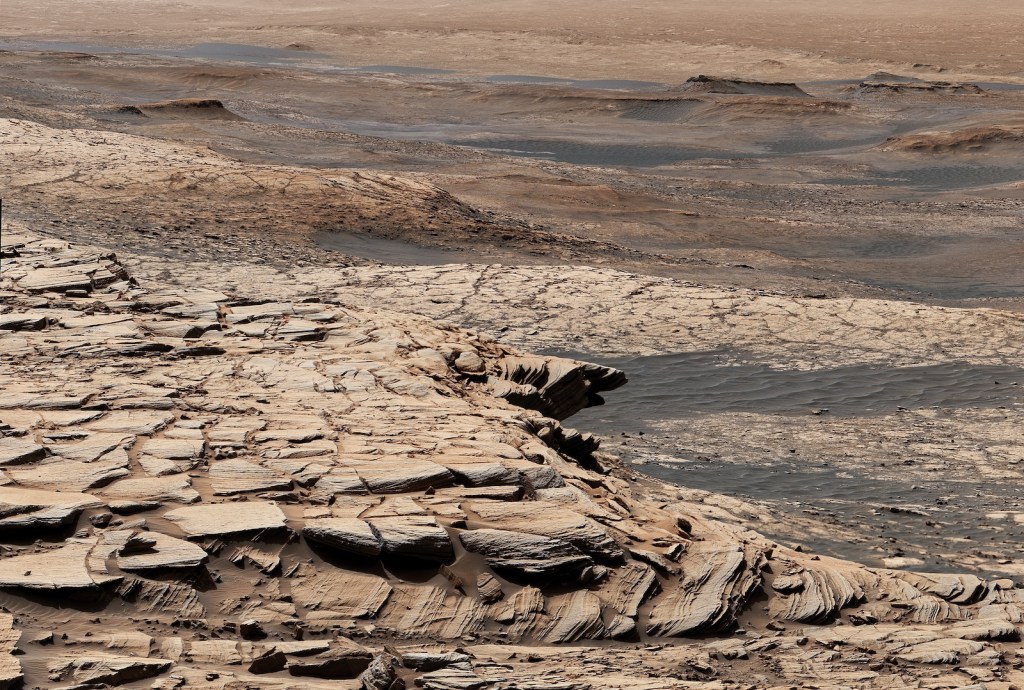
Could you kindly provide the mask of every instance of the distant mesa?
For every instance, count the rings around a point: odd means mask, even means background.
[[[983,89],[975,84],[954,82],[936,81],[904,81],[903,80],[870,80],[862,82],[856,89],[857,93],[870,94],[931,94],[970,95],[986,93]]]
[[[96,61],[100,59],[99,57],[90,53],[69,51],[44,51],[39,53],[40,56],[64,62]]]
[[[1024,124],[1014,126],[999,126],[975,127],[952,131],[934,131],[890,137],[877,148],[883,151],[917,152],[924,153],[982,152],[1002,148],[1018,150],[1024,147]]]
[[[896,74],[883,71],[879,71],[867,76],[864,80],[864,82],[912,82],[917,81],[915,78]]]
[[[212,99],[187,98],[168,100],[143,104],[122,106],[118,109],[119,113],[132,115],[184,119],[244,120],[245,119],[226,108],[220,100]]]
[[[701,75],[689,78],[682,86],[683,90],[702,93],[777,96],[800,97],[809,97],[809,94],[793,83],[785,82],[767,82]]]

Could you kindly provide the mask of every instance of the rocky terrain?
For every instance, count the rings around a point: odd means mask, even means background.
[[[809,2],[619,3],[454,2],[428,11],[415,2],[282,9],[275,3],[56,0],[43,17],[34,2],[5,0],[0,9],[0,537],[0,688],[282,688],[563,690],[705,688],[1024,688],[1024,572],[1021,568],[1024,382],[1024,185],[1019,6],[1000,0],[966,14],[951,0],[814,9]]]
[[[561,424],[597,394],[625,383],[621,372],[580,362],[522,354],[486,336],[433,319],[358,306],[313,292],[274,302],[260,295],[133,277],[133,259],[23,231],[4,236],[2,453],[4,556],[0,563],[8,630],[7,686],[116,685],[154,679],[152,687],[312,687],[346,678],[352,687],[395,687],[396,678],[426,688],[707,687],[832,682],[865,686],[920,682],[932,687],[961,687],[974,681],[1014,683],[1023,601],[1012,581],[874,568],[802,553],[721,518],[711,506],[686,500],[674,488],[637,475],[597,451],[598,440]]]

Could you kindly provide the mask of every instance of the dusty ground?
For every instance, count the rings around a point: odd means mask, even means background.
[[[171,6],[144,2],[94,0],[50,5],[43,15],[32,2],[8,0],[3,7],[5,35],[20,37],[67,39],[137,46],[229,42],[279,47],[297,43],[356,64],[399,64],[471,70],[479,74],[500,73],[535,74],[581,78],[620,78],[678,82],[697,72],[726,72],[761,78],[784,75],[791,79],[854,77],[893,65],[927,74],[942,73],[1023,77],[1022,41],[1024,12],[1015,0],[997,0],[978,8],[956,0],[902,2],[898,8],[882,0],[840,6],[821,0],[733,0],[713,4],[693,1],[651,0],[640,5],[576,0],[542,5],[530,0],[483,3],[461,0],[426,6],[414,0],[387,3],[346,2],[343,8],[328,5],[291,7],[284,13],[276,2],[180,2]]]
[[[280,4],[83,2],[37,6],[6,0],[0,7],[0,181],[5,207],[0,317],[0,432],[3,630],[0,687],[112,685],[139,687],[317,687],[392,687],[393,677],[430,688],[1015,687],[1021,684],[1021,443],[1024,307],[1024,13],[1017,3],[856,3],[548,3],[350,4],[281,9]],[[618,372],[523,350],[618,364],[633,381],[621,390]]]
[[[82,224],[81,233],[114,221],[136,242],[139,231],[161,233],[182,225],[203,233],[230,231],[292,236],[282,261],[314,241],[345,253],[401,262],[500,261],[507,263],[588,263],[645,273],[802,294],[893,296],[960,304],[1013,305],[1024,289],[1018,268],[1024,251],[1020,234],[1024,91],[1003,87],[964,93],[864,86],[860,81],[802,84],[802,89],[739,84],[747,93],[721,93],[737,86],[729,83],[625,89],[587,88],[564,84],[495,83],[461,76],[339,72],[330,57],[290,62],[264,55],[245,63],[244,55],[179,57],[160,54],[56,53],[41,50],[0,54],[9,86],[0,113],[62,127],[96,128],[196,144],[224,154],[229,161],[307,169],[304,186],[280,189],[275,203],[245,193],[248,181],[232,193],[231,212],[204,204],[210,184],[172,192],[173,203],[124,203],[153,193],[147,182],[104,190],[109,209],[98,198],[82,204],[62,222]],[[364,210],[334,199],[307,200],[313,179],[345,168],[381,171],[441,187],[414,211],[405,198]],[[45,213],[46,197],[22,194],[15,185],[6,195],[14,213]],[[165,101],[186,98],[218,99],[224,106],[190,107]],[[402,251],[409,243],[443,252]]]

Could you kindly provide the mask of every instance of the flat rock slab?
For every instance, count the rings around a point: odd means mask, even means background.
[[[432,488],[439,488],[454,485],[455,476],[446,468],[433,462],[408,458],[382,458],[371,462],[352,463],[351,466],[365,483],[371,492],[379,494],[404,493]]]
[[[462,664],[426,673],[418,679],[417,684],[426,690],[480,690],[493,684],[491,682],[475,674],[469,664]]]
[[[187,534],[194,537],[227,535],[258,531],[283,529],[285,525],[285,515],[277,506],[271,503],[251,501],[247,502],[192,506],[171,510],[163,516],[176,523]]]
[[[331,679],[345,679],[358,677],[369,666],[373,656],[368,650],[359,645],[344,638],[339,638],[339,643],[328,651],[312,657],[306,657],[300,661],[294,660],[289,663],[288,670],[291,675],[296,676],[313,677]]]
[[[21,330],[40,330],[46,327],[48,320],[46,313],[37,313],[27,312],[25,313],[9,313],[0,315],[0,330],[18,331]]]
[[[22,464],[42,459],[46,454],[45,448],[41,445],[36,443],[29,438],[5,437],[0,439],[0,465]]]
[[[50,668],[52,680],[72,681],[82,685],[119,685],[154,677],[168,671],[174,663],[168,659],[90,654],[86,654],[54,664]]]
[[[447,531],[439,525],[433,516],[404,515],[400,516],[368,519],[383,544],[384,552],[389,555],[442,561],[450,558],[455,554]]]
[[[106,485],[118,479],[124,478],[132,474],[128,468],[130,461],[126,453],[120,448],[94,462],[83,462],[55,457],[31,466],[7,469],[9,476],[21,486],[43,489],[71,490],[81,492]]]
[[[186,460],[201,456],[203,452],[204,442],[201,438],[182,438],[169,436],[164,438],[150,439],[144,444],[143,451],[147,454],[156,457],[174,460]]]
[[[216,461],[211,465],[209,473],[212,482],[215,495],[230,495],[258,491],[281,490],[290,490],[292,481],[272,469],[238,458],[228,460]]]
[[[134,477],[117,481],[97,491],[97,495],[105,500],[113,509],[117,504],[130,505],[151,504],[155,506],[166,502],[187,504],[200,501],[200,494],[192,487],[190,478],[180,475],[159,477]]]
[[[579,575],[584,568],[593,565],[593,560],[568,542],[561,539],[506,530],[488,529],[477,529],[460,532],[459,537],[464,547],[469,551],[481,554],[492,568],[517,574],[526,577],[546,578],[559,577],[571,578]]]
[[[623,558],[623,551],[601,524],[581,514],[554,504],[537,501],[520,503],[503,501],[472,501],[471,509],[491,526],[560,539],[570,543],[582,551],[598,558],[619,559]]]
[[[66,410],[77,409],[84,405],[89,398],[88,394],[75,395],[41,394],[37,392],[23,391],[10,391],[0,402],[0,409],[20,408],[34,410]]]
[[[33,489],[6,487],[0,487],[0,531],[34,528],[54,528],[73,521],[84,509],[100,507],[105,503],[90,494],[70,492],[56,492]]]
[[[214,640],[199,640],[190,642],[186,655],[194,663],[205,665],[236,665],[242,663],[242,657],[239,651],[237,642],[233,640],[212,639]]]
[[[402,663],[405,667],[425,672],[433,671],[451,666],[455,664],[461,664],[470,662],[471,658],[468,654],[454,651],[441,653],[421,652],[407,652],[402,654]]]
[[[126,571],[138,571],[169,568],[173,569],[194,568],[206,562],[208,555],[202,548],[193,543],[157,532],[137,532],[133,530],[118,530],[103,533],[104,543],[117,546],[117,567]]]
[[[0,587],[14,587],[39,590],[89,589],[122,580],[119,576],[110,575],[105,566],[105,553],[96,549],[94,543],[70,543],[64,546],[42,553],[24,554],[0,559]]]
[[[370,556],[380,556],[384,547],[380,538],[371,528],[369,524],[357,518],[321,518],[307,521],[302,531],[303,535],[309,540],[337,549],[351,553]]]
[[[88,424],[87,428],[92,431],[111,433],[122,433],[136,435],[151,435],[172,424],[176,420],[174,416],[165,412],[144,410],[117,410],[106,413],[100,418]]]
[[[17,286],[30,292],[44,292],[48,291],[65,292],[69,290],[82,290],[91,291],[93,286],[91,278],[84,270],[86,266],[72,266],[74,267],[46,268],[37,269],[19,281]]]
[[[71,443],[59,443],[48,445],[48,451],[52,454],[71,460],[75,460],[83,462],[91,462],[121,446],[128,447],[136,438],[130,434],[108,433],[91,433],[85,439]]]

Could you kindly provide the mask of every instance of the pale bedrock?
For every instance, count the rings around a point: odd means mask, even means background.
[[[341,675],[352,682],[386,646],[440,654],[446,661],[412,661],[397,673],[428,687],[666,687],[719,687],[719,678],[760,686],[835,683],[868,686],[920,684],[937,668],[965,682],[988,673],[1016,682],[1016,642],[1024,617],[1024,598],[1012,582],[881,569],[794,551],[748,529],[720,503],[628,472],[611,456],[592,457],[593,438],[567,430],[548,414],[495,394],[496,380],[547,391],[549,412],[569,409],[617,380],[617,374],[555,357],[530,357],[481,333],[407,313],[360,307],[312,286],[254,304],[242,287],[221,290],[185,272],[174,280],[123,280],[92,290],[86,298],[22,289],[18,283],[39,264],[89,262],[96,251],[27,233],[4,235],[4,243],[18,243],[18,257],[4,257],[4,312],[53,311],[39,330],[4,330],[0,336],[0,435],[16,463],[3,465],[1,585],[18,612],[14,630],[34,639],[65,625],[109,627],[111,636],[142,627],[151,640],[75,640],[74,660],[61,643],[32,647],[29,684],[45,685],[38,669],[51,668],[65,684],[95,682],[88,673],[143,673],[170,688],[179,676],[199,688],[213,672],[225,683],[304,688],[294,671]],[[135,326],[147,315],[138,305],[169,304],[216,304],[216,314],[246,316],[189,338]],[[84,594],[95,612],[59,607],[54,592]],[[309,326],[281,330],[294,317],[317,324],[322,339],[295,338]],[[179,354],[208,340],[220,350],[200,357]],[[244,639],[252,621],[269,636],[263,643]],[[35,544],[20,532],[46,527],[46,538]],[[59,468],[76,468],[62,490]],[[166,319],[197,320],[190,309]],[[517,384],[500,372],[527,372]],[[74,320],[103,313],[105,322]],[[657,644],[637,650],[637,637]]]

